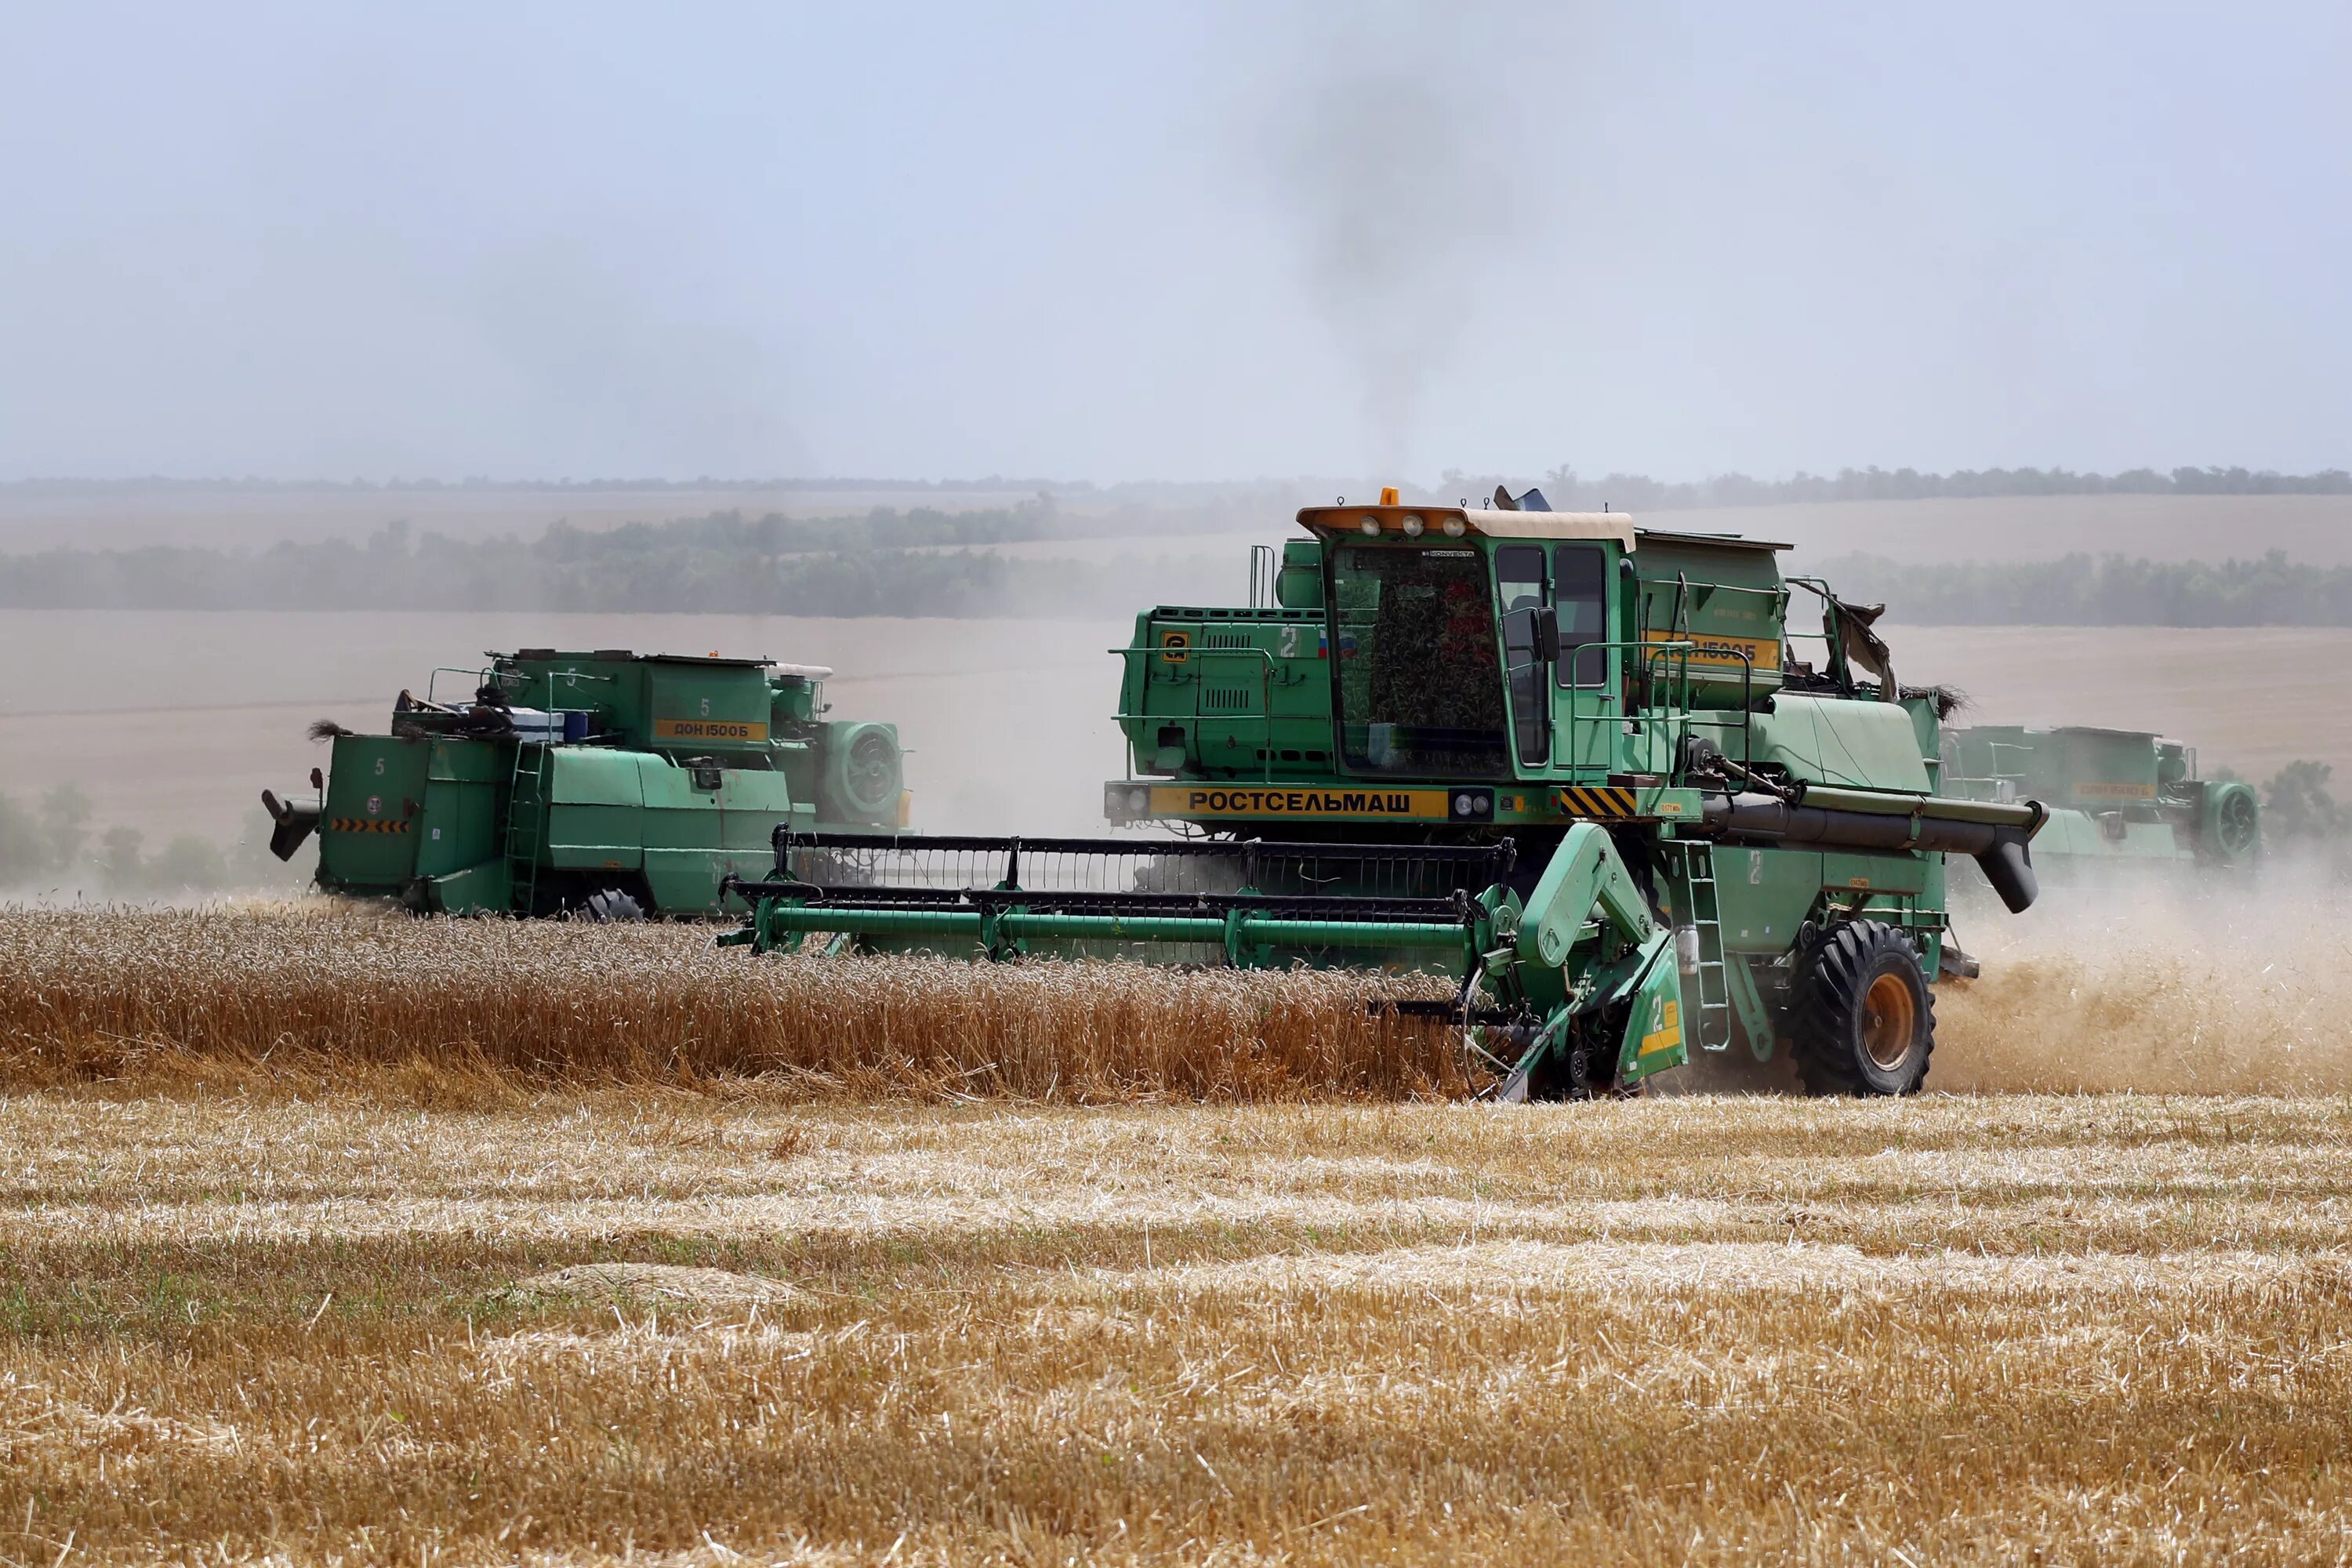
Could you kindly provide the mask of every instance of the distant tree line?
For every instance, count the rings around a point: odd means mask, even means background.
[[[2352,626],[2352,567],[2319,568],[2293,562],[2275,550],[2257,561],[2158,562],[2114,554],[2095,558],[2078,552],[2052,562],[1906,563],[1866,555],[1845,555],[1802,569],[1826,578],[1844,598],[1888,603],[1892,618],[1914,624],[2218,626]]]
[[[57,549],[7,557],[0,577],[0,606],[73,608],[445,608],[967,616],[1036,613],[1093,585],[1087,570],[1066,562],[1024,562],[971,547],[1056,537],[1066,526],[1049,504],[959,512],[878,510],[855,519],[748,518],[737,512],[594,531],[559,522],[534,539],[466,540],[392,522],[359,543],[344,539],[283,542],[257,552],[162,545],[110,550]]]
[[[224,847],[197,834],[180,833],[151,854],[141,831],[122,825],[94,831],[91,802],[75,784],[57,784],[29,804],[0,792],[0,889],[97,893],[133,897],[163,897],[292,885],[298,875],[268,853],[265,837],[258,833]]]
[[[1074,521],[1040,500],[1012,508],[956,512],[879,510],[858,518],[815,520],[732,512],[598,531],[557,522],[534,538],[460,539],[394,522],[362,541],[283,542],[257,552],[163,545],[112,550],[58,549],[0,558],[0,607],[179,609],[467,609],[980,617],[1115,612],[1162,602],[1231,602],[1239,596],[1242,561],[1158,560],[1142,545],[1110,562],[1024,557],[982,547],[1071,537],[1106,526],[1098,516]],[[1915,623],[2213,626],[2352,626],[2352,568],[2311,568],[2274,552],[2255,562],[2171,563],[2114,555],[2027,563],[1911,564],[1856,554],[1818,563],[1843,596],[1887,601],[1898,620]]]

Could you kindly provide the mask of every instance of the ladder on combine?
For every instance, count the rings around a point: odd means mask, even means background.
[[[1690,997],[1696,1026],[1692,1032],[1702,1048],[1717,1053],[1727,1049],[1732,1037],[1732,1007],[1722,941],[1717,886],[1714,874],[1714,845],[1701,841],[1675,840],[1658,846],[1665,854],[1669,872],[1679,889],[1675,910],[1695,949],[1695,963],[1684,966],[1693,983]],[[1678,932],[1678,962],[1687,955],[1680,952],[1681,936]]]
[[[510,770],[505,832],[505,858],[509,873],[511,906],[517,914],[529,916],[536,913],[536,887],[540,858],[537,852],[538,825],[547,818],[548,744],[518,740]],[[530,784],[529,806],[525,805],[525,782]]]

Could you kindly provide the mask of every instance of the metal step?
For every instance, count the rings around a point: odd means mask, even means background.
[[[1693,842],[1669,845],[1679,863],[1678,877],[1687,895],[1688,909],[1683,910],[1693,931],[1697,951],[1692,973],[1696,985],[1694,1033],[1701,1048],[1714,1053],[1728,1050],[1732,1036],[1732,1007],[1722,943],[1717,884],[1712,874],[1713,845]]]

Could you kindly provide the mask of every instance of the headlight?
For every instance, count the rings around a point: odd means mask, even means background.
[[[1466,531],[1465,521],[1458,517],[1448,517],[1443,521],[1443,531],[1448,537],[1458,538],[1464,535]]]
[[[1360,526],[1362,532],[1368,536],[1377,536],[1381,531],[1380,521],[1372,515],[1366,515],[1361,520]]]
[[[1402,519],[1401,525],[1402,531],[1409,537],[1417,537],[1423,533],[1424,525],[1422,519],[1414,515],[1408,514]]]

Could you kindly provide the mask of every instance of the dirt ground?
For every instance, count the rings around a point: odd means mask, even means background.
[[[12,1561],[1060,1563],[2326,1562],[2352,1551],[2351,1101],[2028,1097],[1859,1103],[1677,1100],[1586,1107],[784,1108],[709,1096],[562,1097],[497,1110],[429,1109],[391,1099],[36,1094],[0,1100],[8,1169],[0,1227],[0,1552]]]

